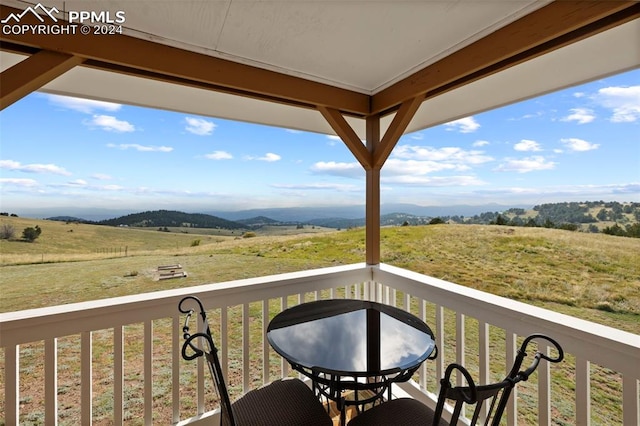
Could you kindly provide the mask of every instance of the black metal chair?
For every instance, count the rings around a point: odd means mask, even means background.
[[[435,411],[418,401],[410,398],[400,398],[387,401],[368,410],[357,416],[349,422],[348,426],[374,426],[392,425],[396,426],[431,425],[435,426],[450,425],[442,417],[446,400],[455,402],[451,419],[451,424],[456,425],[465,403],[475,406],[470,424],[475,426],[480,419],[486,425],[498,426],[512,390],[518,382],[528,380],[529,376],[536,370],[541,358],[553,363],[560,363],[564,357],[563,349],[553,338],[540,334],[533,334],[525,338],[517,354],[513,367],[505,379],[500,382],[486,385],[476,385],[468,372],[463,366],[453,363],[448,366],[441,384],[438,400]],[[557,356],[552,358],[541,352],[537,351],[531,364],[526,370],[520,370],[524,359],[527,355],[526,351],[528,344],[534,339],[542,339],[551,343],[557,351]],[[451,383],[451,376],[456,369],[466,378],[467,386],[454,387]],[[484,407],[488,407],[485,419],[481,419]]]
[[[181,353],[184,360],[192,360],[204,355],[220,400],[220,417],[222,426],[270,426],[274,425],[291,426],[332,426],[333,422],[328,413],[309,387],[300,380],[293,378],[278,380],[262,387],[248,392],[239,399],[231,403],[221,368],[217,352],[217,348],[214,343],[207,320],[206,313],[200,300],[194,296],[186,296],[179,303],[179,311],[186,315],[183,331],[184,342]],[[186,307],[188,300],[196,303],[201,315],[204,332],[190,333],[189,320],[196,310]]]

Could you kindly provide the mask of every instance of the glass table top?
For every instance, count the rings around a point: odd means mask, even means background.
[[[425,323],[408,312],[390,306],[368,301],[336,299],[305,303],[283,311],[272,320],[268,328],[267,337],[274,350],[290,362],[309,368],[317,367],[343,373],[386,372],[405,369],[418,365],[428,358],[435,346],[433,334]]]

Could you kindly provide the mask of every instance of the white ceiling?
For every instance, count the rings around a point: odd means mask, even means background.
[[[193,0],[115,0],[111,1],[81,0],[43,0],[44,5],[62,10],[125,11],[128,34],[154,41],[371,94],[547,3],[543,1],[501,0],[391,0],[344,0],[235,0],[215,1]],[[570,86],[640,67],[640,19],[630,22],[423,102],[407,129],[411,132]],[[102,100],[330,134],[335,133],[318,111],[215,92],[77,66],[43,87],[44,92]],[[24,57],[0,51],[0,65],[3,71]],[[356,133],[364,140],[364,120],[348,118]],[[24,9],[25,1],[0,0],[4,4]],[[383,130],[392,117],[388,117],[382,121]]]
[[[417,70],[471,43],[549,2],[536,0],[272,0],[51,0],[42,0],[41,4],[62,10],[125,12],[127,34],[138,37],[301,77],[369,94],[373,94]],[[25,2],[13,1],[17,8],[25,8]]]

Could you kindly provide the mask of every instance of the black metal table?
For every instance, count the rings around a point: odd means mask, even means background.
[[[424,361],[437,355],[433,332],[423,321],[406,311],[388,305],[362,300],[332,299],[304,303],[288,309],[275,316],[268,326],[267,339],[276,352],[286,359],[292,367],[312,380],[314,390],[319,397],[335,401],[341,412],[341,424],[345,419],[345,405],[355,405],[359,411],[363,405],[382,399],[387,392],[387,398],[391,397],[391,383],[407,381]],[[345,400],[342,392],[353,390],[355,400]],[[358,393],[364,390],[369,391],[366,397],[360,399]]]

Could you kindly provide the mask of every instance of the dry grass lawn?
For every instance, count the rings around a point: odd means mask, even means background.
[[[360,229],[275,236],[258,234],[255,238],[174,232],[165,232],[2,217],[0,224],[12,224],[19,235],[24,227],[40,225],[43,235],[33,243],[0,240],[0,312],[4,312],[161,290],[364,261],[364,231]],[[383,262],[635,333],[640,333],[640,239],[634,239],[549,229],[470,225],[435,225],[384,228],[381,233]],[[78,419],[78,336],[59,339],[59,394],[60,424],[75,424]],[[97,424],[109,424],[112,394],[111,361],[111,330],[94,333],[95,387],[94,416]],[[25,424],[40,424],[43,390],[39,380],[43,375],[41,343],[21,347],[25,388],[21,390],[23,406],[32,412],[23,419]],[[594,423],[616,424],[620,418],[619,396],[621,384],[618,376],[594,366],[592,387]],[[137,424],[142,409],[138,330],[133,326],[127,328],[126,412],[132,424]],[[572,358],[553,372],[554,389],[562,396],[556,412],[558,425],[572,418]],[[188,278],[158,281],[154,271],[158,265],[180,263],[189,274]],[[157,393],[160,406],[153,408],[161,424],[170,418],[171,408],[161,405],[170,389],[158,384]],[[162,342],[169,333],[169,326],[160,320],[155,326],[155,338]],[[475,323],[468,321],[468,350],[473,351]],[[159,384],[164,383],[171,372],[160,368],[155,372]],[[230,315],[231,327],[241,327],[238,312]],[[492,344],[499,349],[502,336],[492,330]],[[233,392],[239,389],[239,377],[229,377]],[[184,395],[184,411],[194,404],[190,395]],[[256,373],[256,380],[260,380],[259,359],[252,359]],[[189,366],[184,365],[184,380],[188,382]],[[272,361],[275,374],[280,361],[275,357]],[[231,339],[230,347],[242,344]],[[525,389],[519,397],[528,398]],[[526,424],[536,424],[527,417]]]

